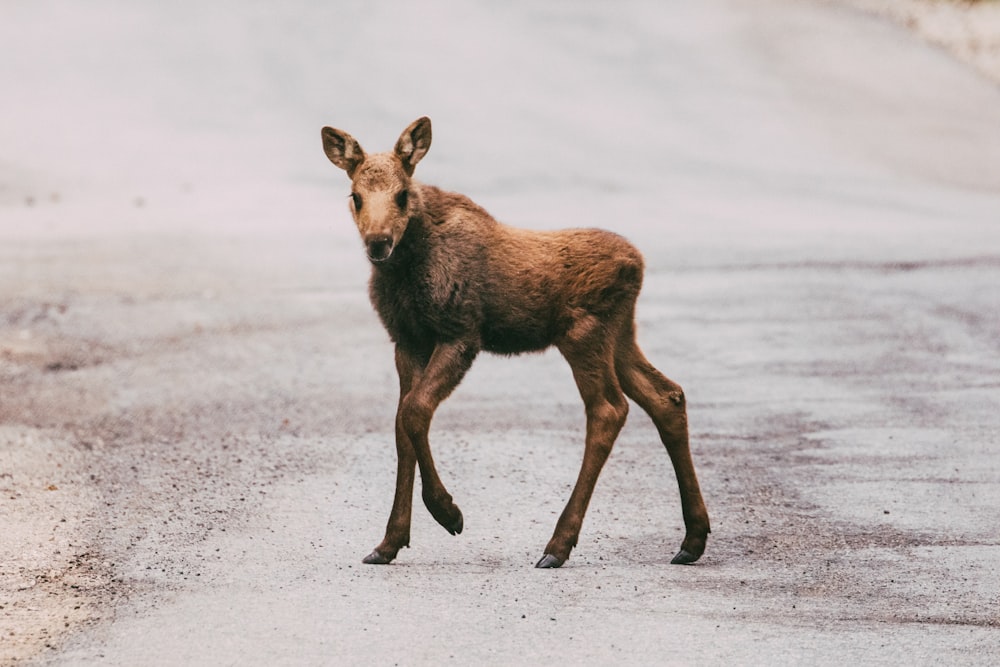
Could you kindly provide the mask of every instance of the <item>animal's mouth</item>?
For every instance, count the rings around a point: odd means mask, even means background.
[[[383,263],[391,256],[393,249],[393,242],[391,238],[385,237],[376,237],[378,238],[369,239],[366,244],[366,249],[367,255],[370,261],[375,264]]]

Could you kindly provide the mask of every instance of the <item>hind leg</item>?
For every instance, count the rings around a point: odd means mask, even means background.
[[[616,353],[615,366],[618,379],[625,394],[651,416],[672,462],[678,483],[686,532],[681,548],[672,560],[674,564],[693,563],[703,554],[710,529],[709,519],[694,468],[689,446],[685,398],[681,387],[664,376],[646,359],[635,341],[634,330],[630,327],[621,341]]]
[[[605,337],[599,322],[588,318],[577,324],[564,341],[559,344],[559,349],[570,365],[585,407],[587,420],[584,458],[577,480],[567,504],[558,521],[553,534],[536,566],[540,568],[560,567],[568,558],[571,550],[576,545],[586,511],[600,473],[627,416],[628,404],[616,379],[611,344]]]

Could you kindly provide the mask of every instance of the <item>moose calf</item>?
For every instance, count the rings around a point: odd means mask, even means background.
[[[395,430],[398,463],[395,495],[384,539],[363,561],[370,564],[389,564],[409,541],[415,466],[419,466],[423,501],[435,520],[453,534],[462,532],[464,518],[437,474],[427,435],[435,409],[457,386],[481,350],[506,355],[542,350],[554,344],[569,363],[586,409],[586,434],[583,464],[571,496],[536,568],[561,567],[575,545],[596,481],[628,413],[627,395],[650,415],[669,454],[678,480],[686,535],[672,563],[692,563],[703,554],[710,525],[689,450],[685,401],[681,388],[658,372],[646,359],[636,343],[634,312],[644,270],[641,254],[622,237],[602,230],[529,231],[502,225],[467,197],[413,181],[414,169],[431,145],[431,121],[424,116],[407,127],[391,152],[367,154],[350,134],[327,126],[321,131],[324,150],[331,163],[345,170],[353,183],[349,205],[371,262],[370,299],[394,344],[400,391]]]

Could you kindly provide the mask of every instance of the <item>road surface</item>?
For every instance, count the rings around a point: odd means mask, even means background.
[[[715,1],[586,5],[431,2],[185,6],[156,3],[9,3],[0,22],[5,102],[0,121],[0,661],[44,665],[500,664],[691,664],[990,663],[1000,658],[1000,158],[1000,88],[894,25],[828,3]],[[466,517],[465,532],[453,538],[415,507],[412,546],[387,568],[359,563],[381,537],[394,483],[393,417],[396,399],[391,347],[366,299],[367,262],[347,212],[348,182],[321,154],[319,127],[341,126],[371,149],[388,149],[408,122],[425,113],[434,120],[434,145],[416,173],[424,181],[467,193],[504,222],[537,229],[600,225],[630,237],[646,255],[647,273],[638,315],[640,341],[650,359],[687,390],[694,457],[714,527],[706,555],[690,568],[668,565],[683,536],[676,484],[651,422],[634,409],[597,487],[577,549],[559,571],[533,570],[568,495],[582,456],[583,411],[568,369],[556,352],[511,359],[483,357],[436,417],[431,436],[441,475]]]

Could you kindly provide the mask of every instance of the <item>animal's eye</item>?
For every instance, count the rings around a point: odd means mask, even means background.
[[[358,193],[352,191],[351,196],[353,206],[356,212],[360,212],[363,203],[362,198]]]
[[[397,205],[401,210],[406,209],[408,201],[408,190],[404,189],[399,192],[396,196],[395,200]]]

